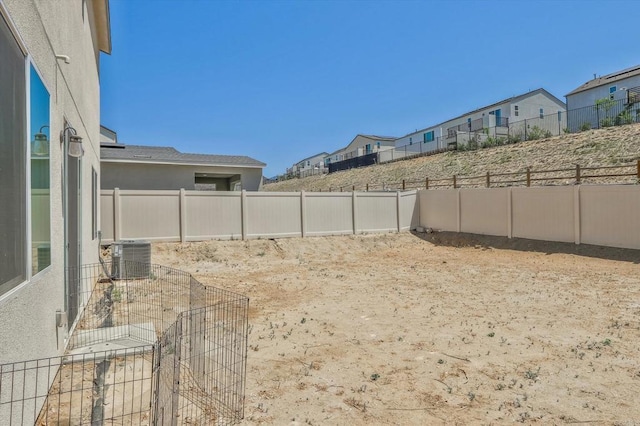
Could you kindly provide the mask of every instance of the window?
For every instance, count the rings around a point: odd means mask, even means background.
[[[518,105],[515,105],[514,108],[514,116],[517,116],[515,117],[519,116],[519,109]]]
[[[409,141],[411,146],[412,144],[412,137],[411,136]]]
[[[434,131],[432,131],[424,133],[423,137],[424,139],[424,143],[434,141]]]
[[[97,238],[98,234],[98,189],[98,177],[97,173],[92,166],[92,237],[93,239]]]
[[[51,264],[51,242],[50,187],[50,136],[49,132],[50,116],[50,96],[47,90],[35,69],[31,65],[29,84],[30,115],[31,171],[31,230],[32,274],[36,274]]]
[[[543,108],[540,108],[539,111],[539,117],[540,119],[544,118],[544,112]]]
[[[611,86],[609,89],[609,93],[612,94],[616,92],[617,90],[617,86]]]
[[[26,280],[27,266],[26,250],[27,220],[26,208],[27,204],[26,149],[26,88],[25,75],[26,67],[25,57],[1,14],[0,15],[0,76],[0,149],[2,153],[0,157],[0,198],[3,204],[0,214],[0,294],[7,292]]]

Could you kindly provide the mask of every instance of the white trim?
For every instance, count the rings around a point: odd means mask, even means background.
[[[190,166],[207,167],[219,167],[242,168],[263,168],[267,166],[249,165],[239,165],[223,164],[201,163],[187,163],[164,161],[142,161],[123,159],[105,159],[101,158],[100,161],[102,163],[122,163],[145,164],[151,164],[174,165]]]
[[[32,238],[32,227],[31,178],[31,123],[31,81],[30,77],[31,59],[28,55],[25,58],[25,90],[26,120],[25,139],[24,143],[26,148],[25,155],[26,166],[25,169],[26,176],[25,176],[26,206],[26,242],[25,246],[26,266],[27,271],[25,276],[28,282],[32,276],[33,264],[32,253],[33,249]]]

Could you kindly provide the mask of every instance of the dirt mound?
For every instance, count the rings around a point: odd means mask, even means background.
[[[263,185],[263,191],[328,191],[331,187],[334,192],[342,189],[349,192],[354,185],[361,191],[369,184],[377,189],[384,187],[398,188],[403,179],[409,182],[419,182],[420,187],[427,177],[431,180],[449,178],[453,176],[482,176],[489,172],[493,174],[513,172],[523,172],[528,166],[533,170],[549,170],[563,168],[571,168],[578,164],[583,167],[598,166],[612,166],[631,163],[640,158],[640,124],[628,125],[559,136],[539,140],[522,142],[515,144],[468,151],[455,151],[408,160],[299,179],[294,179]],[[612,182],[637,183],[637,177],[632,176],[627,178],[592,179],[586,183]],[[565,181],[557,181],[556,184],[570,184],[574,181],[569,178]]]

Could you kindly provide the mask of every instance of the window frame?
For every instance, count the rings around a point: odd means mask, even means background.
[[[49,243],[51,248],[52,236],[52,207],[51,196],[54,192],[51,190],[52,178],[51,156],[52,140],[51,133],[52,117],[52,92],[45,82],[38,68],[30,55],[26,55],[27,65],[27,80],[26,84],[27,108],[27,129],[31,128],[31,77],[30,70],[33,69],[49,96],[49,113],[48,122],[50,139],[49,144],[49,235]],[[28,130],[26,143],[27,147],[27,210],[28,216],[27,220],[28,238],[28,245],[27,249],[28,257],[28,270],[30,274],[27,278],[27,282],[33,277],[47,270],[52,266],[52,261],[44,268],[35,273],[32,272],[33,267],[31,254],[33,250],[32,232],[33,224],[31,200],[32,196],[31,167],[32,163],[31,161],[30,136]]]
[[[22,274],[5,282],[0,282],[0,288],[7,286],[0,290],[0,303],[6,300],[32,282],[33,278],[51,269],[52,263],[36,273],[32,271],[33,264],[32,253],[33,247],[32,234],[33,219],[31,210],[32,206],[31,198],[32,194],[31,163],[31,137],[30,133],[31,121],[31,69],[34,70],[49,95],[49,135],[54,134],[51,130],[53,111],[53,102],[51,89],[46,83],[38,67],[27,49],[24,41],[20,35],[4,4],[0,0],[0,25],[5,25],[23,56],[24,68],[24,108],[23,113],[24,121],[22,145],[25,177],[22,183],[21,181],[24,203],[24,232],[21,236],[23,243],[23,253],[24,259],[21,263]],[[53,192],[51,188],[53,181],[52,176],[51,157],[52,153],[51,149],[52,145],[49,140],[49,181],[50,197]],[[48,213],[50,226],[49,231],[49,240],[53,239],[51,226],[53,217],[52,212],[53,204],[50,199]]]

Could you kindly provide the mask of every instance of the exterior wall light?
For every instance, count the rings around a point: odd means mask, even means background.
[[[49,154],[49,142],[47,136],[43,131],[44,127],[49,128],[49,125],[45,125],[40,128],[39,132],[34,135],[34,139],[32,142],[32,154],[36,156],[44,156]]]
[[[63,130],[61,131],[60,138],[60,142],[64,143],[66,137],[68,136],[68,155],[71,157],[79,158],[83,156],[84,152],[82,145],[82,137],[78,136],[76,130],[72,127],[68,126]]]

